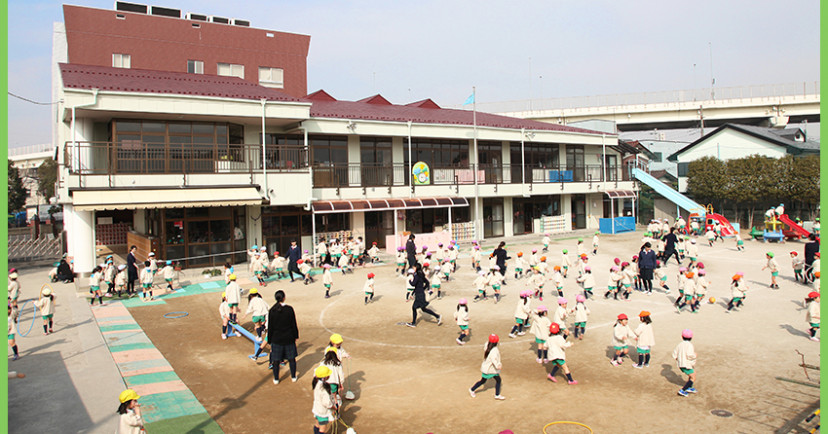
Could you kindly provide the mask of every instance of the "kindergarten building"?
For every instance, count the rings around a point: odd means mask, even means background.
[[[317,237],[358,236],[392,250],[409,231],[424,241],[486,239],[522,234],[598,228],[600,220],[634,209],[636,185],[622,165],[617,135],[466,110],[444,109],[430,99],[396,105],[377,94],[358,101],[343,101],[322,90],[307,94],[307,56],[311,37],[249,27],[248,21],[119,2],[114,11],[64,5],[64,23],[55,24],[53,89],[58,104],[54,132],[60,166],[58,193],[76,271],[86,273],[93,269],[97,244],[115,249],[136,244],[141,258],[149,251],[191,267],[246,261],[244,250],[255,243],[284,253],[292,239],[309,251]]]

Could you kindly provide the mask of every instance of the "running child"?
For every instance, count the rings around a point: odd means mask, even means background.
[[[120,404],[117,411],[120,416],[119,421],[119,425],[117,433],[122,434],[131,434],[144,433],[144,421],[141,412],[141,408],[137,401],[141,397],[132,389],[127,389],[119,394],[119,400]]]
[[[577,252],[579,256],[586,255],[587,252],[586,249],[583,238],[578,238],[577,243]]]
[[[19,276],[16,271],[12,271],[9,275],[8,290],[8,297],[10,305],[12,306],[16,313],[18,309],[18,301],[20,294],[21,286],[18,280]]]
[[[12,312],[12,306],[8,304],[7,308],[8,312],[8,342],[12,349],[13,353],[12,361],[15,361],[19,359],[19,353],[15,338],[15,334],[17,333],[16,321]]]
[[[735,235],[735,238],[737,247],[737,251],[744,251],[744,241],[741,237],[738,231]]]
[[[474,280],[474,285],[478,292],[478,294],[474,297],[473,301],[486,300],[487,298],[486,291],[486,287],[489,281],[489,278],[484,270],[480,270],[478,273],[478,277]]]
[[[542,364],[548,362],[548,352],[545,348],[545,343],[549,336],[549,328],[552,323],[547,316],[548,311],[545,305],[539,305],[533,315],[532,323],[529,331],[535,336],[535,342],[537,345],[537,363]]]
[[[525,335],[524,328],[528,321],[527,321],[531,312],[530,299],[531,295],[530,291],[525,290],[520,292],[519,296],[520,296],[515,312],[515,324],[510,332],[509,337],[512,338]]]
[[[515,272],[514,276],[516,280],[523,277],[526,266],[526,262],[523,258],[523,252],[517,252],[517,257],[515,263]]]
[[[664,289],[666,294],[669,294],[670,290],[667,284],[667,275],[663,266],[660,260],[656,260],[656,267],[654,271],[654,276],[658,279],[660,283],[660,287]]]
[[[489,379],[494,379],[496,383],[495,388],[495,400],[503,400],[506,398],[500,394],[501,386],[501,381],[500,372],[502,368],[500,353],[498,347],[499,337],[495,334],[491,334],[486,345],[484,355],[484,361],[481,366],[482,378],[469,389],[470,395],[473,399],[476,395],[475,390],[483,385]]]
[[[33,304],[40,310],[43,322],[44,335],[48,335],[50,333],[54,333],[53,325],[55,306],[55,296],[49,287],[45,287],[41,292],[39,299]]]
[[[767,252],[766,255],[767,261],[766,265],[762,267],[762,270],[768,269],[771,273],[771,281],[770,288],[775,289],[779,289],[777,282],[777,277],[779,273],[778,269],[779,267],[777,262],[774,258],[774,252]]]
[[[592,292],[595,285],[595,280],[593,275],[591,271],[591,267],[585,267],[584,274],[580,277],[576,279],[578,283],[582,284],[583,288],[583,298],[587,299],[595,295]]]
[[[691,265],[697,263],[699,254],[698,251],[698,247],[697,242],[695,238],[690,239],[690,243],[687,247],[687,256],[689,257]]]
[[[415,271],[412,267],[408,270],[408,274],[406,278],[406,303],[412,298],[414,289],[413,283]]]
[[[558,306],[552,316],[551,320],[553,324],[557,324],[560,328],[563,334],[564,338],[568,337],[569,333],[568,329],[566,325],[566,319],[569,314],[568,308],[567,310],[568,300],[564,297],[558,297],[557,302],[558,302]]]
[[[325,298],[330,298],[330,291],[332,286],[333,280],[331,270],[331,264],[323,264],[323,271],[322,282],[325,289]]]
[[[142,287],[142,301],[152,301],[153,299],[152,287],[154,278],[154,276],[150,267],[152,262],[146,260],[143,267],[139,274],[139,279],[141,283]],[[147,293],[149,293],[149,297],[147,297]]]
[[[241,296],[241,288],[236,281],[237,277],[234,273],[229,276],[230,282],[226,288],[225,294],[227,303],[230,310],[229,321],[233,323],[237,323],[237,316],[240,311],[239,307]]]
[[[634,368],[640,369],[644,367],[649,367],[650,355],[652,347],[655,343],[650,311],[641,311],[639,314],[640,325],[634,330],[635,339],[637,340],[636,349],[638,357],[638,363],[633,365]]]
[[[807,312],[806,313],[806,322],[808,322],[810,326],[809,330],[810,340],[819,342],[819,339],[816,335],[820,327],[820,293],[816,292],[810,292],[805,300]]]
[[[607,286],[607,290],[604,296],[606,300],[612,294],[616,301],[618,298],[618,289],[619,283],[622,277],[618,266],[613,265],[610,270]]]
[[[791,251],[790,254],[792,262],[792,266],[794,273],[796,282],[800,282],[805,283],[805,279],[803,273],[805,267],[805,263],[803,259],[798,257],[798,253],[795,251]]]
[[[579,383],[573,379],[565,360],[565,349],[571,347],[571,343],[566,341],[565,335],[567,330],[560,328],[558,324],[553,322],[550,326],[549,333],[549,337],[545,345],[550,354],[549,356],[552,363],[552,368],[547,377],[550,381],[557,383],[556,375],[560,367],[566,377],[569,385],[575,385]]]
[[[624,299],[629,300],[629,297],[632,291],[632,284],[635,277],[634,272],[630,266],[630,263],[625,261],[626,262],[622,262],[620,272],[620,284],[619,291],[623,286],[623,295]]]
[[[528,285],[534,289],[534,296],[538,297],[540,301],[543,301],[543,288],[545,281],[545,277],[541,272],[539,268],[533,268],[533,275],[529,280]]]
[[[677,285],[678,291],[679,293],[674,303],[675,306],[678,306],[684,299],[684,288],[687,280],[686,275],[688,269],[683,266],[678,268]]]
[[[575,314],[574,333],[575,338],[582,340],[585,334],[585,330],[586,324],[590,311],[585,304],[586,298],[582,295],[576,295],[576,304],[571,312]]]
[[[705,231],[705,236],[708,242],[709,247],[713,247],[713,245],[715,241],[716,235],[712,228],[708,228],[706,232]],[[737,244],[738,246],[738,242],[737,240]]]
[[[616,324],[614,326],[613,330],[612,345],[616,353],[610,363],[614,366],[620,366],[623,361],[623,357],[629,353],[627,341],[635,336],[633,332],[628,325],[628,316],[622,313],[618,315]]]
[[[732,277],[731,290],[732,297],[728,304],[727,312],[729,313],[734,307],[739,307],[743,306],[743,299],[745,298],[746,292],[748,288],[746,283],[742,282],[742,276],[738,273]]]
[[[673,352],[673,357],[677,362],[678,367],[684,374],[688,375],[688,380],[682,388],[678,391],[678,395],[685,397],[690,393],[696,393],[696,389],[692,386],[696,379],[696,375],[694,369],[697,357],[693,346],[691,342],[693,335],[692,330],[686,329],[682,331],[682,342],[677,345]]]
[[[706,296],[707,290],[710,284],[706,277],[706,269],[700,268],[696,274],[697,278],[695,284],[695,299],[694,303],[697,312],[700,308],[701,304],[704,300]]]
[[[99,304],[103,305],[103,297],[102,292],[100,288],[101,282],[103,280],[102,271],[102,267],[99,265],[93,269],[91,274],[89,277],[90,292],[92,296],[89,304],[93,306],[96,298],[99,300]]]
[[[165,281],[167,285],[167,289],[172,292],[174,290],[173,283],[172,283],[175,276],[175,270],[171,260],[167,260],[165,266],[162,270],[163,276]]]
[[[368,304],[369,301],[373,302],[374,290],[374,280],[375,274],[371,272],[367,274],[367,279],[364,285],[364,304]]]
[[[542,252],[545,253],[548,251],[548,248],[551,241],[550,237],[548,233],[546,233],[543,238],[542,241],[543,246]]]
[[[257,337],[260,341],[262,337],[262,333],[266,331],[265,325],[270,308],[259,293],[257,288],[251,288],[248,294],[248,307],[245,315],[252,314],[252,320]]]
[[[270,268],[271,268],[275,277],[279,279],[286,277],[285,269],[286,265],[286,261],[284,257],[281,256],[279,251],[275,251],[274,256],[270,264]]]
[[[378,262],[379,260],[379,249],[377,246],[377,242],[373,242],[372,247],[368,250],[368,254],[372,263]]]
[[[593,249],[593,255],[597,255],[597,253],[599,245],[599,236],[600,232],[596,231],[594,234],[592,241]]]
[[[563,287],[563,277],[561,273],[561,267],[557,265],[553,268],[552,279],[554,283],[559,296],[562,297],[564,296]]]
[[[530,268],[533,268],[538,266],[540,262],[539,258],[537,254],[537,249],[532,249],[532,253],[529,258],[528,264]]]
[[[480,246],[476,245],[473,247],[472,254],[472,268],[479,272],[481,268],[480,264],[481,258]]]
[[[461,331],[456,341],[458,345],[465,345],[464,339],[470,334],[469,323],[469,312],[466,298],[461,298],[458,302],[454,316],[456,322]]]
[[[311,266],[310,262],[301,259],[296,262],[300,271],[304,276],[303,284],[307,285],[310,283],[315,283],[316,280],[312,277],[311,272]],[[329,268],[331,267],[331,263],[327,263],[328,267]]]
[[[564,278],[566,278],[568,273],[569,268],[573,265],[568,255],[568,250],[563,248],[562,253],[561,262],[562,274]]]
[[[677,236],[678,240],[676,246],[680,260],[684,260],[685,258],[686,244],[686,236],[682,235]]]
[[[449,246],[449,250],[448,255],[451,272],[456,272],[457,266],[458,250],[460,249],[454,244]]]
[[[434,267],[434,271],[430,277],[431,289],[429,292],[429,294],[436,290],[438,299],[442,299],[442,293],[441,289],[442,285],[441,274],[440,272],[442,268],[438,265]]]
[[[689,304],[691,309],[691,312],[696,313],[696,306],[695,302],[696,290],[696,282],[694,279],[695,274],[691,271],[687,271],[685,274],[685,278],[683,288],[683,298],[677,306],[677,313],[681,313],[681,309]]]
[[[395,274],[398,274],[404,277],[406,273],[405,267],[406,261],[406,256],[404,247],[398,247],[397,249],[396,260],[395,258],[396,263]]]
[[[264,279],[264,267],[265,263],[263,262],[261,254],[257,252],[254,256],[253,271],[255,277],[257,281],[259,286],[266,286]]]
[[[348,253],[347,255],[347,250],[342,250],[342,253],[339,258],[338,263],[338,268],[340,268],[343,275],[349,272],[354,272],[350,265],[350,259]]]

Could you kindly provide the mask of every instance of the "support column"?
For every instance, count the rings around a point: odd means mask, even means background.
[[[565,231],[572,231],[572,214],[571,199],[571,195],[566,194],[564,195],[560,195],[561,201],[561,214],[565,219]]]
[[[146,218],[145,220],[146,213],[146,209],[137,209],[133,211],[133,227],[135,231],[141,234],[147,234],[146,225]]]
[[[504,197],[503,200],[504,224],[504,237],[510,237],[514,236],[514,228],[513,221],[514,217],[513,202],[513,197]]]
[[[82,211],[74,210],[72,205],[65,205],[64,209],[69,209],[69,215],[71,219],[71,231],[67,235],[69,248],[74,258],[74,271],[80,276],[87,276],[95,266],[96,253],[95,248],[95,240],[94,211]]]
[[[349,185],[354,186],[361,186],[361,172],[358,168],[361,162],[360,143],[360,137],[357,135],[349,135],[347,142],[348,162],[349,164],[347,170]]]
[[[352,217],[352,222],[351,226],[352,236],[355,238],[359,236],[363,237],[365,242],[368,244],[369,240],[365,239],[365,212],[355,212],[351,213]]]

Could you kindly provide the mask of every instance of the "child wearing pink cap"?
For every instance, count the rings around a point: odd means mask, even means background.
[[[331,270],[331,265],[327,263],[323,265],[324,272],[323,270],[323,275],[322,282],[325,289],[325,298],[330,298],[330,291],[333,282]]]
[[[545,348],[546,341],[548,340],[549,334],[549,328],[552,323],[547,316],[547,307],[541,304],[534,313],[530,331],[535,337],[535,342],[537,345],[537,363],[548,363],[548,352]]]
[[[574,333],[575,338],[582,340],[585,334],[585,330],[587,318],[590,313],[589,309],[585,305],[586,298],[582,295],[576,295],[576,304],[571,312],[575,314]]]
[[[531,292],[526,290],[520,292],[520,297],[515,312],[515,324],[510,332],[509,337],[514,338],[519,335],[525,335],[524,328],[528,321],[529,316],[531,312],[530,300]]]
[[[481,269],[480,264],[481,258],[480,247],[476,245],[472,248],[472,268],[479,272]]]
[[[461,298],[458,302],[454,316],[456,322],[461,331],[456,341],[458,345],[463,345],[465,344],[464,340],[468,335],[470,331],[469,326],[469,312],[466,298]]]
[[[595,280],[593,275],[591,272],[591,267],[586,266],[584,270],[584,274],[577,278],[577,282],[582,284],[584,295],[583,293],[584,298],[588,298],[595,295],[592,292],[595,285]]]
[[[678,280],[677,285],[679,294],[675,301],[674,305],[677,306],[684,300],[684,288],[686,281],[686,276],[687,268],[682,266],[678,271]]]
[[[613,266],[610,268],[610,272],[607,285],[607,290],[604,297],[608,299],[611,293],[617,301],[618,293],[618,283],[621,278],[620,274],[620,270],[618,266]]]
[[[406,273],[405,267],[406,261],[406,255],[404,247],[397,247],[396,263],[395,274],[399,274],[404,277]]]
[[[635,276],[634,272],[630,266],[630,263],[626,262],[622,262],[620,271],[621,277],[620,283],[623,287],[623,296],[625,300],[629,300],[629,297],[632,291],[632,284],[634,280]]]
[[[558,306],[554,312],[551,320],[553,324],[558,324],[558,325],[563,333],[565,339],[570,334],[566,325],[566,319],[569,314],[568,308],[567,310],[568,300],[564,297],[558,297],[557,302],[558,302]]]
[[[482,270],[478,272],[478,277],[475,279],[474,284],[478,292],[478,293],[474,298],[475,302],[481,299],[485,300],[487,299],[486,292],[486,288],[489,280],[485,271]]]
[[[538,254],[537,253],[537,249],[532,249],[532,253],[529,258],[529,267],[532,268],[537,267],[540,263]]]
[[[642,285],[640,277],[640,273],[638,265],[638,255],[633,255],[629,265],[629,272],[632,276],[634,284],[635,291],[642,291]]]
[[[696,378],[696,374],[694,368],[697,359],[697,355],[691,342],[693,335],[692,330],[686,329],[682,331],[682,341],[675,348],[672,355],[677,362],[678,367],[684,374],[688,375],[688,380],[682,388],[678,391],[678,395],[685,397],[690,393],[695,393],[697,392],[693,385]]]
[[[695,288],[695,307],[697,311],[700,309],[701,303],[706,297],[707,289],[710,284],[706,277],[706,270],[701,268],[696,272],[697,276]]]

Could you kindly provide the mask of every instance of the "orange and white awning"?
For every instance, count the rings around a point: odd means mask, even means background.
[[[468,200],[462,197],[456,198],[439,197],[437,198],[422,198],[388,199],[350,200],[328,201],[316,201],[312,202],[312,207],[313,213],[319,214],[332,213],[377,211],[419,209],[453,207],[461,207],[469,205]]]

